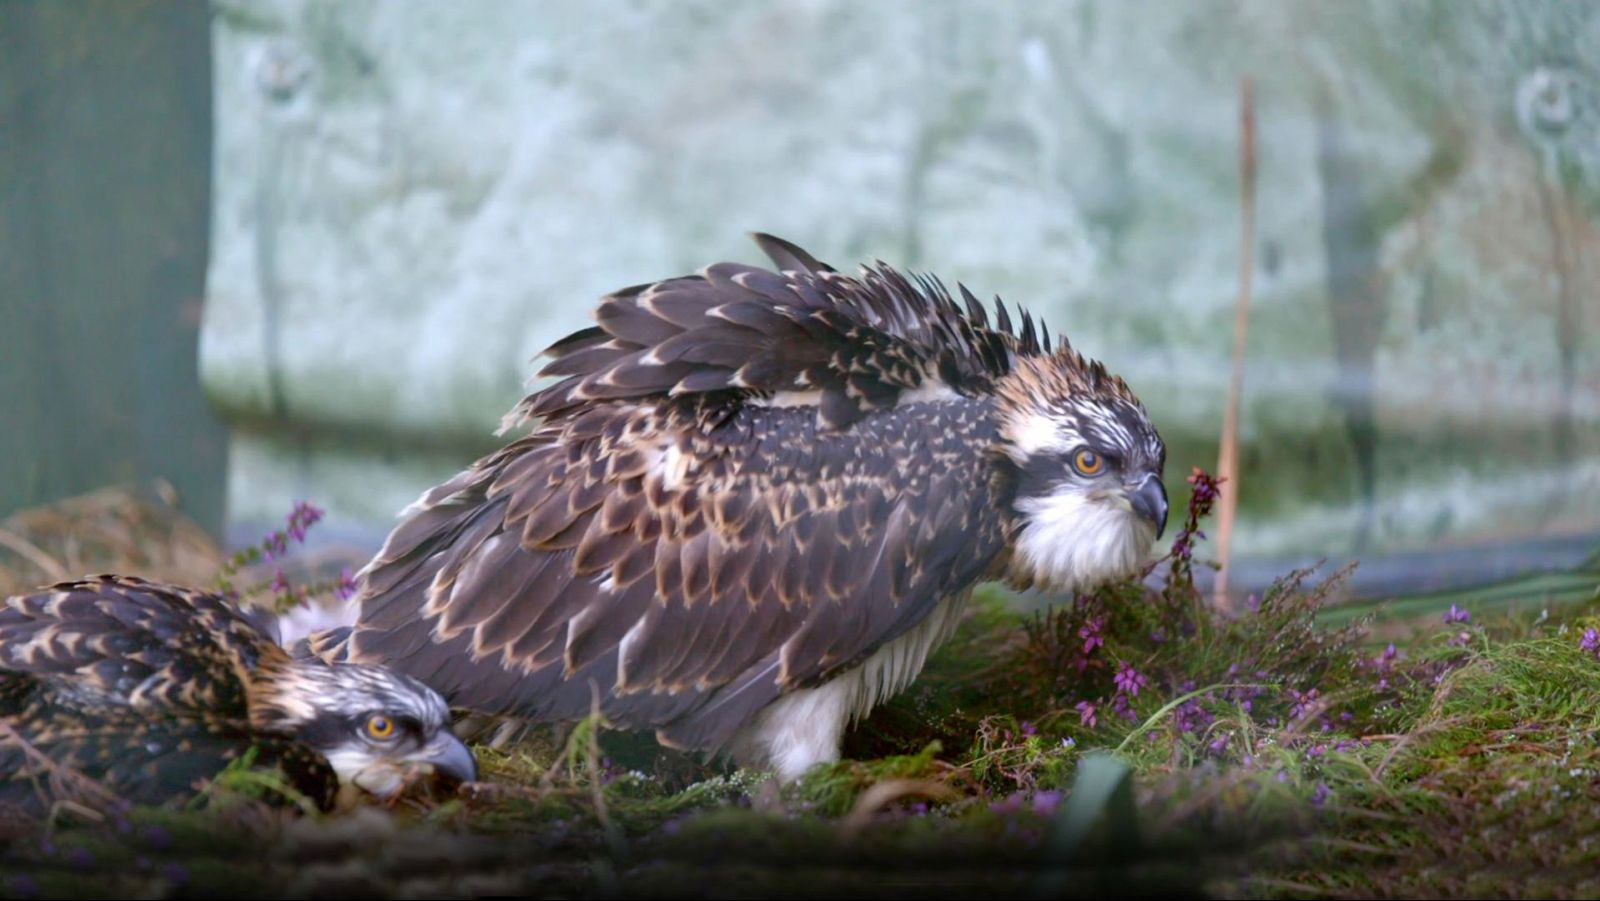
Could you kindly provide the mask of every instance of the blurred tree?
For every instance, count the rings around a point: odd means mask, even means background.
[[[196,356],[209,238],[212,97],[210,7],[194,2],[24,2],[0,3],[0,514],[117,481],[163,477],[176,487],[185,510],[214,533],[220,527],[224,497],[225,431],[207,407],[197,378]]]

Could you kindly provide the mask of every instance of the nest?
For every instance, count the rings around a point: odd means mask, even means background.
[[[0,522],[0,597],[27,591],[55,582],[101,572],[125,573],[185,585],[205,585],[215,578],[226,556],[209,534],[178,510],[176,491],[164,480],[145,485],[118,485],[21,511]]]

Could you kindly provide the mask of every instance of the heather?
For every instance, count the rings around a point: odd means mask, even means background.
[[[193,803],[136,810],[86,792],[41,824],[0,818],[0,893],[13,897],[116,893],[197,895],[533,893],[568,896],[895,896],[1160,894],[1319,897],[1531,895],[1580,898],[1600,893],[1593,861],[1600,836],[1600,610],[1592,599],[1600,577],[1588,570],[1487,589],[1357,606],[1333,605],[1347,573],[1291,572],[1224,612],[1196,583],[1209,564],[1205,529],[1223,483],[1196,469],[1186,513],[1167,554],[1138,579],[1069,598],[1014,598],[993,585],[980,590],[961,629],[912,688],[851,730],[843,760],[781,790],[751,774],[660,748],[647,737],[609,731],[597,718],[564,728],[463,722],[475,734],[484,780],[454,795],[420,790],[391,806],[353,805],[323,816],[260,802],[274,775],[239,766]],[[284,608],[347,593],[349,570],[303,573],[294,556],[320,511],[302,503],[277,532],[211,569],[209,582],[257,605]]]

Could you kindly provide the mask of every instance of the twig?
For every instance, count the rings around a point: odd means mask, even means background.
[[[877,813],[895,802],[911,797],[923,797],[938,803],[947,803],[960,798],[959,793],[944,783],[927,779],[898,778],[876,783],[862,793],[849,813],[840,824],[840,832],[846,839],[854,839],[868,827]]]
[[[620,827],[610,819],[604,793],[602,774],[599,759],[599,733],[606,723],[601,710],[600,688],[592,678],[589,683],[591,690],[591,724],[586,750],[593,802],[597,818],[601,825],[614,859],[620,861],[626,850]]]
[[[47,574],[47,577],[55,581],[63,581],[69,577],[67,569],[37,546],[22,536],[4,527],[0,527],[0,544],[12,550],[32,563]]]
[[[75,769],[56,763],[25,738],[8,723],[0,721],[0,742],[14,743],[22,752],[24,757],[38,768],[32,775],[36,778],[40,771],[51,778],[51,784],[56,787],[56,791],[47,793],[35,780],[34,787],[42,802],[51,802],[51,795],[56,795],[59,801],[73,802],[67,806],[93,809],[93,805],[84,802],[92,800],[108,808],[113,808],[123,803],[120,797],[97,780]],[[59,797],[63,793],[77,794],[80,798]],[[52,808],[59,806],[52,803]]]
[[[1240,286],[1235,309],[1232,369],[1219,455],[1218,481],[1232,486],[1232,490],[1222,492],[1219,500],[1217,549],[1219,566],[1215,583],[1215,603],[1223,611],[1232,611],[1232,603],[1227,591],[1233,527],[1240,486],[1238,467],[1238,437],[1255,236],[1256,134],[1253,81],[1248,75],[1240,81],[1240,122],[1241,140],[1239,154],[1241,202],[1240,263]]]

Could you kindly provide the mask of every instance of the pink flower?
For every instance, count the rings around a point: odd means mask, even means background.
[[[1087,701],[1080,701],[1075,705],[1080,717],[1080,724],[1093,729],[1097,724],[1097,709],[1095,704]]]
[[[349,600],[356,592],[357,587],[348,567],[344,567],[341,571],[340,579],[335,591],[338,600],[343,601]]]
[[[1148,684],[1148,678],[1137,671],[1131,664],[1123,663],[1121,667],[1116,674],[1114,680],[1118,690],[1137,697],[1140,689]]]
[[[1100,632],[1104,625],[1104,617],[1094,617],[1078,629],[1078,635],[1085,640],[1081,652],[1085,655],[1092,653],[1095,648],[1104,644],[1104,640]]]

